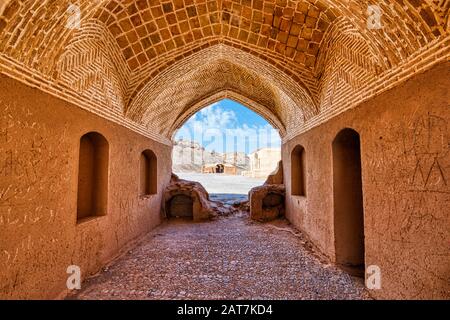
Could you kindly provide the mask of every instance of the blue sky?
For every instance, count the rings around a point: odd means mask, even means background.
[[[175,136],[175,140],[182,139],[195,141],[202,145],[207,150],[219,152],[232,152],[236,151],[249,153],[259,148],[266,147],[271,147],[275,148],[280,147],[281,141],[277,130],[272,127],[265,119],[249,109],[238,103],[232,100],[224,99],[201,110],[191,117],[177,132]]]

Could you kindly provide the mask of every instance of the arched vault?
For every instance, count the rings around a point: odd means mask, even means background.
[[[271,112],[267,110],[267,107],[263,106],[256,102],[232,90],[223,90],[206,97],[200,101],[187,108],[176,120],[168,130],[172,138],[178,129],[197,112],[206,107],[212,104],[220,101],[224,99],[230,99],[243,105],[266,119],[279,133],[282,138],[286,133],[286,129],[279,119]]]
[[[413,72],[406,74],[402,70],[414,70],[414,65],[421,63],[429,67],[449,56],[449,1],[405,1],[381,0],[370,6],[367,1],[323,0],[278,1],[268,0],[249,1],[227,0],[208,1],[98,0],[5,0],[0,3],[0,63],[3,73],[75,103],[79,106],[157,140],[168,143],[172,130],[190,108],[221,92],[232,93],[249,101],[250,107],[257,105],[275,125],[285,129],[285,140],[311,128],[408,78]],[[378,20],[377,12],[383,16]]]
[[[219,44],[214,47],[202,50],[195,55],[185,59],[148,82],[132,100],[126,111],[127,117],[157,130],[160,135],[171,136],[172,132],[167,130],[173,127],[173,123],[179,123],[179,117],[211,97],[221,92],[227,92],[238,99],[245,101],[250,108],[261,114],[283,133],[296,119],[302,121],[304,117],[310,117],[317,113],[317,108],[307,90],[303,88],[289,78],[280,74],[270,65],[236,49]]]

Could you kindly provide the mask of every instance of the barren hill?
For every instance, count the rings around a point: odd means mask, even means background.
[[[177,140],[174,144],[172,159],[173,159],[173,172],[201,172],[202,166],[206,164],[216,164],[218,163],[235,165],[243,170],[249,170],[250,166],[250,161],[248,156],[243,152],[221,153],[206,150],[199,144],[195,142],[186,140]]]

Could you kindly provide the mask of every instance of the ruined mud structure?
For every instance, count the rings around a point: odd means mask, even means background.
[[[283,170],[282,161],[280,161],[276,170],[270,175],[262,186],[256,187],[251,189],[248,196],[249,198],[249,207],[250,217],[255,220],[262,221],[270,221],[285,215],[285,187],[283,183]]]
[[[201,221],[211,219],[220,215],[225,215],[232,214],[235,210],[229,206],[225,206],[220,202],[210,200],[208,193],[200,183],[181,179],[173,173],[169,184],[166,188],[163,195],[163,205],[162,209],[163,213],[166,218],[189,218],[195,221]]]
[[[164,190],[171,184],[172,135],[193,113],[225,97],[236,100],[266,118],[281,133],[285,216],[335,265],[367,268],[376,265],[382,274],[382,287],[368,292],[373,298],[420,299],[450,299],[449,203],[450,195],[450,68],[449,1],[381,0],[370,6],[367,1],[319,0],[216,0],[120,0],[93,1],[5,0],[0,2],[0,298],[54,298],[66,295],[67,266],[80,266],[83,279],[96,272],[135,240],[145,236],[164,221],[168,206],[180,214],[204,192],[196,185],[179,186],[186,189],[170,202]],[[280,205],[281,190],[257,207]]]

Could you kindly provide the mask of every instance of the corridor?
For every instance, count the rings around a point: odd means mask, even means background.
[[[0,300],[102,299],[339,299],[450,300],[450,0],[391,0],[375,1],[313,0],[101,0],[0,0]],[[177,178],[176,173],[190,171],[209,172],[218,165],[224,168],[219,179],[209,177],[203,185]],[[335,266],[348,266],[373,277],[377,290],[365,290],[361,278],[353,278]],[[265,160],[277,146],[278,171],[262,185],[251,177],[269,175]],[[288,221],[321,253],[312,254],[302,237],[286,230]],[[249,214],[226,211],[236,198],[250,202],[235,206]],[[229,181],[243,173],[248,178],[233,186]],[[172,220],[183,215],[192,218],[192,222]],[[70,292],[84,279],[80,292]],[[186,162],[172,161],[176,153]],[[177,152],[181,140],[186,152]],[[223,206],[209,201],[223,199]]]
[[[241,213],[209,222],[196,223],[180,220],[171,220],[158,227],[137,244],[136,247],[114,261],[97,276],[92,277],[83,283],[81,292],[69,299],[368,299],[362,279],[354,278],[334,267],[322,262],[320,256],[316,255],[301,235],[289,226],[285,220],[278,220],[270,224],[251,222],[245,214]]]

